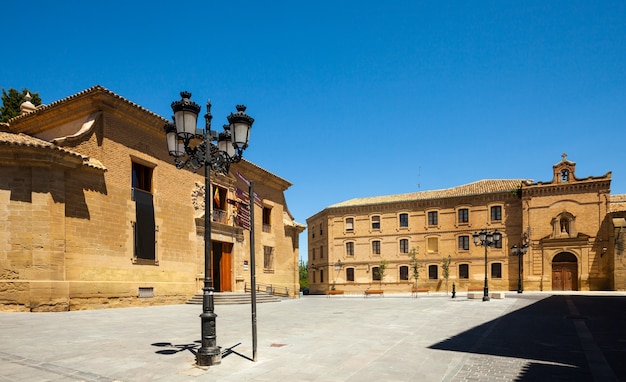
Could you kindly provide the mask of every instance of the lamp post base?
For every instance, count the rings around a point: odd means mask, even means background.
[[[216,349],[208,349],[205,351],[202,349],[199,350],[196,357],[196,362],[197,366],[210,366],[219,365],[221,362],[221,350],[218,346]]]

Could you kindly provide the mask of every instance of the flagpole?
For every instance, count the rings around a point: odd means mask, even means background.
[[[254,218],[254,188],[253,181],[249,181],[249,198],[250,220],[250,257],[251,279],[251,304],[252,326],[253,361],[257,362],[257,323],[256,300],[256,277],[255,254],[255,238],[254,233],[255,229]]]

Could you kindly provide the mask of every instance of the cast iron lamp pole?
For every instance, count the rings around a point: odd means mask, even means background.
[[[483,301],[489,301],[488,278],[488,266],[487,253],[488,247],[496,245],[496,242],[500,241],[502,237],[501,233],[496,230],[493,232],[489,232],[485,230],[481,230],[480,232],[475,232],[473,235],[474,244],[477,246],[483,246],[485,249],[485,261],[484,270],[485,274],[484,283],[484,290]]]
[[[171,106],[174,113],[174,123],[169,123],[164,126],[169,154],[174,157],[174,161],[178,169],[191,168],[194,172],[204,166],[205,189],[204,202],[204,271],[203,304],[201,317],[201,346],[196,355],[197,366],[213,366],[221,363],[221,349],[217,346],[216,335],[216,315],[214,311],[214,291],[211,268],[211,192],[210,175],[211,169],[217,173],[228,174],[230,164],[241,161],[243,152],[247,148],[250,129],[255,120],[245,113],[246,107],[242,105],[236,105],[237,112],[231,114],[227,117],[229,124],[224,126],[224,131],[218,135],[216,131],[211,130],[211,124],[212,116],[210,112],[211,104],[207,101],[205,119],[205,130],[196,129],[197,118],[201,107],[190,99],[191,93],[185,91],[180,93],[182,99],[172,102]]]
[[[527,252],[528,250],[528,245],[526,244],[521,244],[518,246],[519,245],[514,245],[511,249],[513,255],[518,257],[518,286],[517,293],[519,294],[523,293],[522,276],[521,272],[522,258]]]

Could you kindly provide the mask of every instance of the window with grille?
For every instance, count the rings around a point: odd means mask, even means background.
[[[405,228],[406,226],[407,228],[409,224],[408,221],[408,215],[407,213],[403,213],[399,215],[399,226]]]
[[[273,265],[274,257],[274,247],[264,246],[264,270],[270,271],[274,269]]]
[[[354,274],[354,268],[346,268],[346,280],[349,281],[355,281]]]
[[[463,250],[469,250],[470,244],[469,245],[470,241],[469,236],[459,236],[458,239],[458,249]]]
[[[349,256],[354,256],[354,242],[347,242],[346,245],[346,255]]]
[[[372,241],[372,254],[379,255],[380,255],[381,251],[381,245],[380,241],[376,240],[374,241]]]
[[[409,267],[407,266],[400,266],[399,269],[399,274],[400,280],[404,281],[408,281],[409,279]]]
[[[438,279],[438,266],[436,265],[429,265],[428,270],[428,275],[430,280]]]
[[[491,266],[491,278],[502,278],[502,264],[500,263],[492,263]]]
[[[372,216],[371,221],[373,231],[374,230],[379,230],[380,228],[380,216]]]
[[[373,267],[372,270],[372,280],[375,281],[380,281],[381,279],[380,270],[379,272],[379,267]]]
[[[432,211],[428,212],[428,225],[429,225],[433,226],[438,225],[438,212],[436,211]]]
[[[409,240],[407,239],[401,239],[399,242],[400,249],[400,253],[407,254],[405,253],[409,253]]]
[[[468,279],[469,277],[469,265],[467,264],[460,264],[459,267],[459,278],[462,279]]]
[[[468,223],[469,221],[469,211],[467,208],[463,208],[458,210],[458,223]]]
[[[354,229],[354,219],[352,218],[346,218],[345,221],[345,230],[348,232],[352,232]]]
[[[492,222],[493,221],[498,221],[502,220],[502,206],[492,206],[490,209],[491,213],[490,213]]]

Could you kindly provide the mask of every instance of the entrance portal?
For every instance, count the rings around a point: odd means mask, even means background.
[[[576,256],[568,252],[562,252],[555,256],[552,262],[552,290],[559,291],[565,291],[578,290],[578,269]]]
[[[221,242],[212,242],[213,250],[213,260],[212,264],[213,282],[213,287],[216,292],[232,292],[232,252],[233,244]]]

